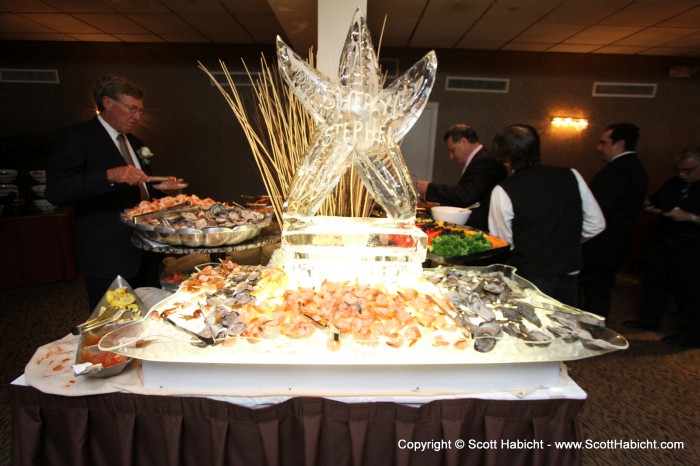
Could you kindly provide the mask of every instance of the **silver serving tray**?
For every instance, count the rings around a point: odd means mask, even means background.
[[[213,227],[207,227],[202,229],[186,228],[177,229],[163,226],[156,226],[129,220],[124,222],[133,228],[144,237],[151,240],[173,246],[204,247],[212,247],[229,246],[238,244],[258,236],[263,228],[267,227],[272,221],[272,217],[267,217],[256,223],[243,225],[231,228]]]

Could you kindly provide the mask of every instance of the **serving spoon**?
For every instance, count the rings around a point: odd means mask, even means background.
[[[480,206],[480,202],[475,202],[475,203],[467,207],[461,209],[457,212],[465,212],[465,211],[477,208]]]

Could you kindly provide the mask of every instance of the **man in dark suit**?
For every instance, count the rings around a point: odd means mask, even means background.
[[[508,175],[505,166],[489,154],[487,149],[480,143],[476,131],[470,126],[466,124],[456,124],[449,128],[444,136],[449,159],[461,167],[461,175],[457,185],[438,184],[423,180],[416,181],[416,186],[418,193],[424,196],[425,200],[451,206],[466,207],[477,202],[481,205],[473,210],[466,224],[472,227],[486,231],[488,227],[488,217],[490,197],[492,189]]]
[[[133,246],[131,242],[132,230],[120,220],[120,214],[124,209],[132,207],[149,198],[147,182],[149,174],[148,163],[138,157],[144,144],[129,132],[139,123],[144,111],[144,92],[127,79],[110,74],[98,79],[92,94],[100,114],[90,121],[63,129],[59,132],[47,168],[46,199],[57,205],[74,204],[76,215],[76,251],[79,268],[84,276],[91,310],[96,306],[117,275],[121,275],[133,287],[157,285],[157,257]],[[125,148],[120,147],[121,135],[126,135]]]
[[[583,300],[581,308],[606,317],[610,309],[610,296],[616,273],[628,255],[637,218],[643,207],[647,189],[648,177],[635,151],[639,133],[638,127],[630,123],[617,123],[608,126],[601,135],[597,148],[606,164],[592,179],[589,186],[602,210],[606,221],[606,230],[583,245],[583,266],[579,279]]]

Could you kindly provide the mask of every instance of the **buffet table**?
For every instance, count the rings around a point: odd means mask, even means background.
[[[118,376],[107,379],[73,377],[70,367],[76,346],[75,338],[70,336],[40,348],[27,366],[26,376],[18,378],[9,388],[12,409],[12,465],[173,464],[189,465],[368,464],[430,465],[435,464],[581,464],[579,451],[555,448],[554,441],[578,440],[577,416],[587,396],[568,376],[562,364],[560,383],[552,387],[505,391],[470,392],[435,395],[370,396],[241,396],[221,386],[212,396],[144,386],[142,367],[137,360]]]
[[[0,288],[5,289],[48,283],[64,280],[74,280],[79,276],[75,255],[75,217],[73,209],[69,207],[63,207],[52,213],[42,213],[0,218],[0,240],[3,262],[14,266],[0,268]]]

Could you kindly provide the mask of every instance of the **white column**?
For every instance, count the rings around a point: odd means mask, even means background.
[[[334,79],[338,79],[338,66],[341,53],[355,10],[359,7],[366,16],[367,10],[367,0],[318,0],[318,50],[316,56],[316,68],[326,75]]]

